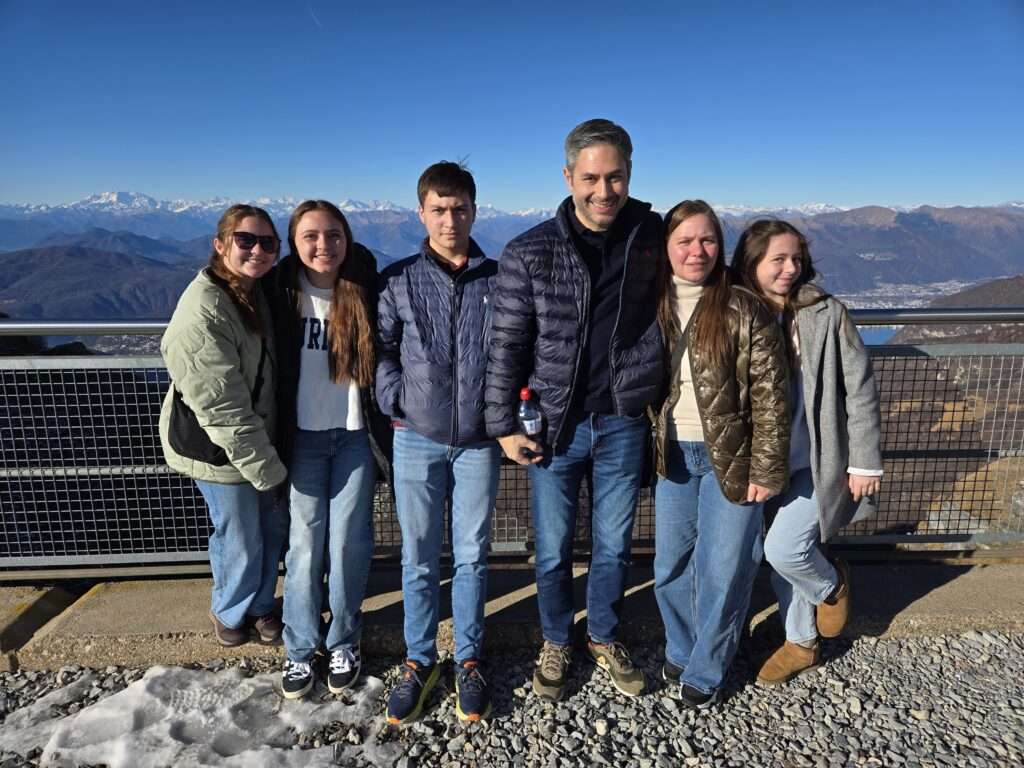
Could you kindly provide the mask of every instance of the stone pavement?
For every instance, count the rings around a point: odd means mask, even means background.
[[[281,648],[250,643],[230,650],[214,643],[207,614],[211,581],[203,578],[102,582],[77,599],[61,588],[0,587],[0,650],[5,668],[51,669],[70,664],[81,666],[183,664],[216,658],[281,656]],[[846,633],[849,637],[902,637],[990,630],[1016,632],[1024,631],[1024,565],[887,564],[856,564],[853,569],[855,616]],[[490,572],[487,609],[487,644],[490,649],[534,648],[540,643],[532,569],[495,569]],[[400,569],[390,566],[374,568],[365,603],[364,654],[399,656],[403,652]],[[653,577],[649,565],[634,567],[625,604],[622,638],[627,644],[661,638],[661,627],[653,592]],[[751,636],[770,644],[778,629],[767,569],[762,569],[751,604]],[[451,648],[451,613],[448,590],[442,590],[440,646]],[[577,606],[584,606],[586,567],[576,568]],[[577,614],[578,629],[584,632],[585,610]]]

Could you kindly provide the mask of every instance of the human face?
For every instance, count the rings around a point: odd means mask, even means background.
[[[567,166],[562,171],[573,200],[577,218],[587,228],[593,231],[607,231],[628,199],[629,169],[617,148],[609,144],[597,144],[585,148],[579,152],[575,166],[571,171]]]
[[[347,249],[347,241],[342,223],[328,212],[321,210],[310,210],[303,214],[296,225],[294,239],[296,252],[305,269],[307,278],[315,288],[329,288],[333,287],[345,258]]]
[[[802,271],[802,260],[799,240],[795,235],[787,233],[771,236],[765,254],[756,266],[755,278],[762,293],[774,304],[780,307],[784,306],[785,300]]]
[[[267,252],[258,242],[250,249],[240,249],[233,237],[224,242],[218,238],[214,238],[214,248],[221,257],[225,268],[240,279],[243,285],[250,286],[269,271],[276,259],[279,248]],[[274,230],[266,221],[256,216],[247,216],[240,221],[235,228],[234,232],[247,232],[257,236],[274,236]]]
[[[470,235],[477,208],[466,194],[447,196],[441,196],[433,190],[429,190],[418,210],[419,218],[427,230],[430,246],[437,254],[450,261],[460,261],[468,256]]]
[[[703,284],[712,271],[718,259],[721,246],[714,227],[709,217],[704,214],[695,214],[683,220],[669,235],[667,241],[668,255],[673,273],[680,278],[694,284]]]

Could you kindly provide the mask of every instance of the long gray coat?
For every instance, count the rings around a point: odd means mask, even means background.
[[[802,365],[804,399],[810,438],[811,470],[818,502],[822,542],[829,540],[845,525],[872,517],[877,513],[876,499],[866,498],[855,504],[848,489],[847,468],[882,470],[879,403],[876,384],[869,356],[852,320],[843,304],[832,297],[826,297],[816,286],[804,285],[796,298],[796,320]]]

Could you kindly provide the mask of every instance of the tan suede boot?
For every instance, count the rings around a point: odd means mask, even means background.
[[[847,623],[850,613],[850,580],[848,563],[837,558],[834,563],[840,580],[831,602],[827,601],[818,605],[816,611],[816,619],[819,635],[826,638],[838,637]]]
[[[787,682],[802,673],[820,666],[820,648],[817,642],[809,648],[787,641],[765,661],[758,674],[757,683],[765,685],[777,685]]]

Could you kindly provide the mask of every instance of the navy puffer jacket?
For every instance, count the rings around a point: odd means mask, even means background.
[[[545,418],[544,442],[558,451],[567,439],[564,428],[573,399],[589,325],[591,275],[573,243],[570,216],[575,215],[571,197],[562,202],[554,218],[540,224],[510,242],[503,253],[493,297],[493,316],[486,384],[487,433],[496,438],[520,431],[515,418],[519,388],[530,386]],[[616,415],[640,416],[658,397],[663,374],[663,348],[657,320],[658,294],[666,264],[661,218],[645,203],[629,199],[620,214],[630,224],[619,309],[609,349],[611,392]]]
[[[381,274],[378,314],[378,357],[376,381],[377,400],[382,411],[422,435],[440,443],[461,446],[488,439],[484,422],[484,384],[490,323],[490,294],[498,263],[486,257],[472,240],[467,267],[454,276],[447,272],[423,246],[420,253],[390,265]]]

